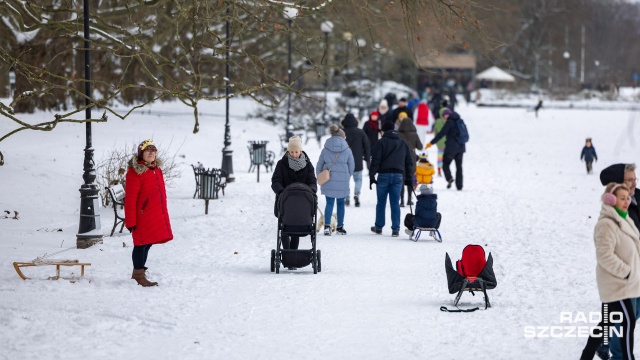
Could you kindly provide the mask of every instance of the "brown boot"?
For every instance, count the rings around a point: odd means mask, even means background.
[[[156,282],[152,282],[147,279],[146,278],[145,273],[145,269],[135,269],[133,270],[132,279],[136,280],[138,284],[144,287],[156,286],[159,284]]]

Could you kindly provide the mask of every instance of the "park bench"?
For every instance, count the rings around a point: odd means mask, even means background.
[[[51,280],[60,280],[60,267],[63,266],[68,267],[77,266],[81,266],[81,277],[85,276],[84,275],[85,266],[90,266],[92,263],[82,263],[77,260],[48,259],[44,259],[39,257],[34,260],[30,262],[14,262],[13,264],[14,268],[19,276],[24,280],[30,279],[22,273],[21,268],[25,267],[42,266],[56,266],[56,275],[48,278]],[[77,278],[71,278],[70,281],[74,282]]]
[[[122,185],[117,184],[110,187],[106,188],[113,206],[114,212],[114,224],[110,236],[113,236],[115,230],[118,224],[122,224],[119,233],[122,233],[124,226],[124,219],[125,221],[123,210],[124,205],[125,191]]]

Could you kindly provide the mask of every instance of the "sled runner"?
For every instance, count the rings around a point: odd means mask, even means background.
[[[49,259],[37,258],[30,262],[14,262],[13,265],[16,271],[20,277],[24,280],[30,279],[22,273],[21,268],[26,267],[38,266],[42,266],[49,265],[56,266],[56,275],[48,278],[51,280],[60,280],[60,267],[63,266],[69,267],[72,266],[80,266],[81,270],[80,278],[84,276],[85,266],[90,266],[90,263],[81,263],[77,260]],[[69,280],[73,282],[78,279],[72,278],[67,280]]]
[[[415,215],[413,213],[413,209],[410,205],[411,212],[405,216],[404,222],[406,234],[410,235],[410,239],[417,243],[423,231],[427,232],[436,242],[442,242],[442,237],[438,229],[441,222],[441,214],[436,211],[437,207],[437,195],[433,194],[423,195],[416,195],[417,201]]]
[[[313,268],[314,274],[321,271],[321,251],[316,249],[317,201],[317,196],[308,185],[301,183],[293,183],[285,188],[278,198],[278,206],[277,210],[278,218],[277,248],[271,250],[271,272],[279,273],[281,263],[284,267],[291,268],[298,268],[305,267],[311,264]],[[307,250],[293,249],[283,249],[283,236],[294,236],[303,237],[308,235],[311,239],[311,244],[312,248]]]
[[[493,268],[493,259],[490,252],[485,261],[485,250],[479,245],[467,245],[462,252],[462,258],[456,262],[456,269],[453,268],[449,255],[446,252],[445,263],[449,293],[452,294],[457,293],[454,303],[456,307],[464,291],[468,291],[475,295],[473,291],[483,291],[485,302],[485,310],[491,306],[486,290],[493,289],[497,286],[497,282]],[[478,310],[479,308],[464,310],[450,310],[443,306],[440,310],[451,312],[468,312]]]

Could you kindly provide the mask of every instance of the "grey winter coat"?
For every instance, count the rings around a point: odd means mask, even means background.
[[[339,135],[334,135],[326,141],[316,166],[316,175],[326,169],[331,168],[330,173],[330,180],[321,186],[321,194],[333,198],[346,198],[350,193],[349,183],[355,167],[355,163],[353,155],[345,139]],[[336,159],[332,167],[334,158]]]

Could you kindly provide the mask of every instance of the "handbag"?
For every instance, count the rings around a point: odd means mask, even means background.
[[[334,164],[337,159],[337,158],[340,153],[337,153],[329,169],[326,169],[319,173],[317,177],[317,181],[319,185],[323,185],[324,184],[330,180],[330,171]]]

